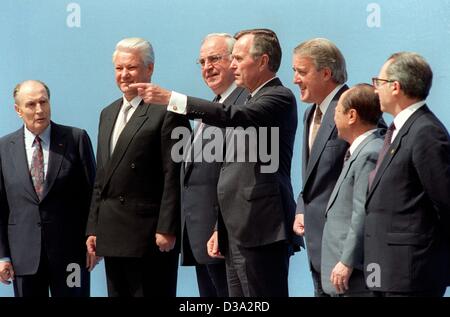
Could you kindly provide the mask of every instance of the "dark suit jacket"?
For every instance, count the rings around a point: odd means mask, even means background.
[[[373,262],[379,265],[381,276],[380,287],[370,287],[374,290],[393,292],[418,292],[442,289],[450,279],[450,137],[444,126],[425,105],[417,110],[405,123],[392,143],[375,176],[367,198],[366,207],[367,212],[365,224],[365,268]],[[365,270],[367,275],[374,272]]]
[[[86,259],[85,230],[95,173],[95,161],[90,140],[86,132],[80,129],[59,125],[52,122],[50,140],[49,159],[42,201],[39,200],[33,187],[26,155],[24,139],[24,127],[0,139],[0,172],[1,176],[0,187],[0,257],[11,257],[16,275],[27,275],[36,273],[40,262],[41,249],[44,245],[50,266],[59,265],[66,267],[69,263],[77,262],[84,268]]]
[[[348,143],[343,140],[338,138],[338,133],[334,121],[335,108],[339,98],[348,88],[345,84],[337,93],[329,105],[326,112],[323,117],[322,122],[311,151],[311,155],[309,155],[309,127],[314,114],[315,105],[309,106],[305,112],[303,120],[304,128],[303,138],[302,171],[303,188],[297,200],[297,213],[304,213],[305,236],[309,260],[316,271],[320,272],[322,235],[325,222],[325,213],[327,204],[333,189],[342,169],[345,153],[348,147]]]
[[[180,164],[173,161],[171,155],[172,145],[179,141],[171,138],[172,129],[179,126],[190,127],[187,119],[169,112],[164,107],[148,105],[143,102],[138,106],[119,137],[113,153],[110,157],[110,140],[115,122],[122,104],[122,97],[104,109],[100,117],[97,154],[97,172],[86,234],[97,236],[97,254],[101,256],[128,257],[141,257],[148,253],[155,244],[155,233],[179,234],[180,200],[179,174]]]
[[[181,208],[182,238],[188,237],[189,243],[184,240],[182,244],[181,263],[184,265],[192,265],[196,263],[204,264],[219,263],[224,260],[211,258],[207,253],[206,244],[214,231],[217,221],[218,211],[219,205],[217,197],[217,185],[220,173],[222,162],[207,162],[203,160],[200,162],[188,162],[182,165],[181,172]],[[238,87],[224,100],[223,104],[229,106],[236,104],[243,104],[248,94],[244,88]],[[194,143],[202,142],[201,149],[211,140],[207,139],[197,138]],[[217,127],[208,127],[211,129],[218,129],[218,132],[225,136],[225,130]],[[190,255],[192,253],[194,260]]]
[[[359,144],[343,167],[329,200],[326,210],[326,221],[323,233],[321,261],[321,280],[324,291],[329,294],[336,294],[336,290],[330,280],[331,272],[339,261],[353,268],[353,272],[349,281],[349,288],[345,294],[368,291],[363,274],[363,258],[365,203],[367,193],[369,173],[375,168],[379,151],[384,143],[377,131],[368,136]]]
[[[259,156],[256,162],[243,162],[229,161],[224,163],[220,172],[217,188],[221,217],[229,236],[238,244],[245,247],[254,247],[261,246],[284,240],[292,240],[292,223],[295,213],[295,203],[292,190],[290,175],[291,164],[295,133],[297,126],[297,111],[295,98],[290,90],[282,86],[281,81],[277,78],[272,80],[259,90],[247,104],[229,106],[189,97],[187,101],[187,115],[192,118],[201,118],[205,123],[222,127],[241,127],[246,128],[273,127],[279,129],[279,138],[275,139],[279,147],[277,152],[279,159],[279,167],[274,173],[261,173],[262,164]],[[227,235],[223,233],[219,222],[219,239]],[[248,155],[249,147],[239,149]],[[258,141],[258,147],[263,143]],[[223,252],[223,242],[220,248]]]

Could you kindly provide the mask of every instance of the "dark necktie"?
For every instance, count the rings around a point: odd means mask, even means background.
[[[213,100],[213,102],[219,102],[221,98],[221,95],[220,94],[216,96]]]
[[[385,135],[383,146],[380,151],[379,154],[375,169],[371,172],[369,174],[369,190],[372,186],[372,184],[376,174],[391,144],[392,137],[395,130],[395,126],[393,122],[389,127]]]
[[[344,159],[344,163],[348,161],[348,160],[351,156],[351,155],[349,148],[345,154]]]
[[[247,104],[250,100],[252,97],[251,93],[250,95],[249,93],[248,96],[247,96],[245,101],[244,104]]]
[[[42,146],[40,137],[37,135],[33,143],[34,149],[32,156],[30,172],[35,191],[41,201],[42,197],[44,184],[44,163]]]

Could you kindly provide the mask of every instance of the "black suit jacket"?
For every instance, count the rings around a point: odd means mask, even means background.
[[[381,277],[379,286],[369,287],[374,290],[393,292],[416,292],[438,290],[445,286],[450,278],[450,137],[444,126],[425,105],[417,110],[405,123],[392,143],[375,176],[366,201],[365,240],[364,242],[366,275],[373,273],[373,267],[367,267],[372,263],[378,264]]]
[[[217,194],[217,185],[220,173],[222,162],[207,162],[203,160],[199,162],[189,161],[181,167],[181,208],[182,238],[188,237],[189,243],[183,239],[181,263],[184,265],[192,265],[196,263],[204,264],[219,263],[224,260],[211,258],[207,253],[206,244],[214,231],[217,221],[219,205]],[[224,100],[223,104],[227,106],[244,103],[248,93],[244,88],[238,87]],[[197,138],[194,143],[202,142],[202,149],[210,140],[206,138]],[[225,129],[207,126],[211,129],[218,129],[217,132],[225,136]],[[190,256],[191,252],[194,258]]]
[[[95,161],[91,143],[88,135],[84,130],[56,124],[51,122],[51,130],[48,169],[45,180],[43,197],[40,202],[33,187],[26,155],[24,139],[24,127],[0,139],[0,241],[0,257],[11,257],[16,275],[36,274],[39,265],[42,246],[44,248],[51,267],[57,265],[66,268],[69,263],[78,263],[84,268],[86,259],[85,230],[95,173]]]
[[[104,109],[100,117],[97,154],[97,172],[86,234],[97,236],[97,256],[141,257],[148,253],[155,244],[155,233],[178,234],[180,218],[180,199],[179,174],[180,164],[171,159],[172,146],[179,140],[171,138],[172,130],[180,125],[191,129],[187,119],[169,112],[164,107],[145,104],[141,102],[124,128],[116,144],[114,153],[110,156],[110,140],[116,119],[122,104],[122,97]]]
[[[224,227],[219,225],[219,240],[227,236],[223,230],[225,226],[230,237],[238,244],[245,247],[254,247],[261,246],[284,240],[292,241],[294,238],[292,234],[292,223],[295,213],[295,203],[292,190],[290,174],[292,155],[297,124],[297,111],[295,98],[291,91],[283,86],[279,79],[275,78],[269,82],[256,93],[247,104],[230,106],[191,97],[187,98],[187,113],[190,118],[201,118],[205,123],[221,127],[241,127],[246,128],[273,127],[279,129],[279,136],[276,141],[280,148],[277,152],[279,159],[278,169],[272,173],[261,173],[262,163],[259,156],[256,162],[243,162],[229,161],[224,163],[220,172],[217,191],[221,216],[218,220],[223,219]],[[242,151],[248,156],[249,147],[245,147]],[[223,241],[220,250],[224,251]],[[263,143],[258,140],[258,147]]]
[[[316,271],[320,273],[321,261],[321,253],[322,235],[325,222],[325,214],[328,201],[342,169],[345,154],[348,148],[348,143],[343,140],[338,138],[338,132],[334,122],[335,108],[339,98],[348,88],[345,84],[337,93],[330,103],[324,116],[310,154],[309,153],[309,132],[310,124],[314,114],[315,105],[308,107],[304,115],[303,122],[304,126],[303,141],[302,166],[302,173],[303,187],[297,201],[297,213],[304,213],[305,236],[309,260]]]

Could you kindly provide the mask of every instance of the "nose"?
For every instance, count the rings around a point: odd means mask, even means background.
[[[43,111],[41,103],[40,102],[36,104],[35,112],[37,113],[41,113]]]
[[[293,83],[299,85],[297,84],[301,84],[302,82],[302,81],[301,77],[297,71],[295,71],[293,77]]]
[[[129,73],[127,68],[123,68],[121,72],[121,76],[124,77],[126,77]]]
[[[233,58],[231,63],[230,64],[229,68],[234,70],[237,69],[237,63],[235,58]]]

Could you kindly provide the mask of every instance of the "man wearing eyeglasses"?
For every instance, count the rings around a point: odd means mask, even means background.
[[[279,167],[273,172],[264,172],[264,164],[259,156],[255,162],[249,160],[244,162],[226,161],[221,168],[217,189],[220,211],[217,231],[208,242],[208,253],[215,257],[224,255],[225,259],[230,296],[262,296],[271,297],[288,296],[288,280],[289,258],[292,253],[293,243],[301,243],[300,239],[294,241],[291,225],[295,215],[295,203],[291,184],[290,173],[294,141],[297,124],[297,111],[295,97],[291,91],[284,87],[276,75],[281,62],[281,49],[276,33],[267,29],[253,29],[239,32],[235,35],[236,41],[233,49],[231,67],[237,85],[248,89],[250,93],[247,103],[228,106],[176,93],[151,84],[137,84],[131,86],[137,88],[143,99],[156,104],[168,105],[167,110],[186,115],[191,118],[200,118],[206,123],[222,127],[265,128],[274,128],[278,133],[273,149],[279,146],[279,151],[273,154],[279,157]],[[256,140],[257,147],[271,139],[269,137]],[[247,146],[241,153],[248,157],[250,150]]]
[[[205,132],[212,133],[218,132],[225,136],[225,129],[207,125],[199,121],[192,135],[193,143],[185,158],[181,171],[181,213],[182,235],[181,265],[195,265],[200,297],[228,297],[228,289],[224,259],[210,257],[207,252],[207,242],[213,233],[217,222],[218,212],[217,184],[220,173],[222,162],[207,162],[203,160],[197,160],[193,149],[202,149],[210,141]],[[221,33],[214,33],[206,36],[202,43],[198,63],[200,65],[202,78],[215,95],[214,101],[222,103],[227,106],[244,102],[248,94],[244,88],[235,86],[233,71],[229,68],[232,60],[231,53],[236,40],[229,34]]]
[[[372,80],[380,99],[381,110],[394,116],[394,120],[386,134],[384,146],[380,152],[377,165],[374,171],[369,177],[369,190],[366,203],[365,238],[364,249],[366,281],[369,288],[377,295],[382,297],[391,296],[407,297],[411,296],[442,297],[450,279],[450,138],[447,130],[438,118],[433,114],[425,103],[432,83],[432,70],[423,57],[415,53],[402,52],[391,55],[381,69],[379,77]]]

